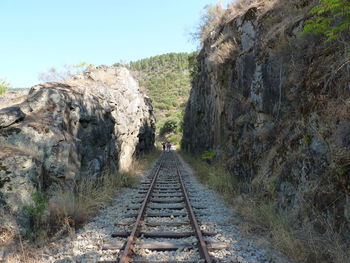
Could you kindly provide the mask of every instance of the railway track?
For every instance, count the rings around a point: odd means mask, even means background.
[[[191,196],[186,188],[185,181],[179,169],[179,164],[176,154],[171,153],[163,153],[153,171],[138,187],[138,194],[132,201],[128,208],[129,214],[126,215],[124,220],[115,223],[116,227],[124,230],[111,233],[115,240],[113,243],[107,244],[102,248],[108,250],[112,249],[121,250],[114,261],[99,261],[107,263],[126,263],[130,262],[137,263],[206,263],[219,262],[210,256],[210,250],[225,249],[227,244],[219,242],[207,242],[206,238],[218,234],[214,232],[205,232],[201,231],[200,223],[195,216],[205,210],[205,207],[201,207],[197,202],[195,206],[190,203]]]

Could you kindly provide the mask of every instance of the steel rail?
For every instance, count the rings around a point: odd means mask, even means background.
[[[147,203],[148,203],[160,170],[163,164],[164,154],[163,152],[163,154],[160,163],[154,175],[151,183],[145,198],[138,213],[135,224],[125,246],[123,253],[119,261],[119,263],[129,263],[131,259],[130,257],[130,253],[134,245],[134,242],[137,237],[138,234],[140,229],[140,224],[143,219]]]
[[[185,200],[185,204],[190,218],[190,222],[195,231],[195,234],[199,242],[199,250],[200,254],[205,261],[205,263],[212,263],[212,261],[208,252],[208,249],[202,233],[200,229],[199,225],[197,221],[188,196],[186,188],[183,181],[181,173],[178,166],[178,159],[174,157],[175,161],[176,171],[180,181],[181,187]],[[171,154],[175,155],[174,153]]]

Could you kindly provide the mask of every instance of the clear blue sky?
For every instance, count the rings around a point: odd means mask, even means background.
[[[197,25],[204,6],[208,4],[215,4],[218,0],[128,0],[124,1],[118,0],[0,0],[0,77],[5,78],[14,87],[27,87],[38,83],[38,74],[45,71],[52,66],[58,68],[66,64],[75,64],[81,62],[88,62],[96,65],[105,64],[109,65],[122,60],[129,61],[170,52],[189,52],[195,50],[199,44],[191,42],[189,34]],[[231,1],[227,0],[223,2],[224,6]]]

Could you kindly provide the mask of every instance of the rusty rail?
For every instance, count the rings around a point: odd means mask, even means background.
[[[164,153],[160,160],[159,166],[157,167],[146,195],[138,212],[137,218],[132,230],[128,238],[122,254],[118,262],[119,263],[128,263],[132,262],[131,256],[132,248],[134,247],[136,238],[140,233],[140,227],[142,222],[144,218],[146,207],[150,199],[160,171],[164,163]],[[179,168],[179,163],[178,158],[172,152],[171,155],[175,161],[176,174],[180,183],[180,188],[184,198],[185,204],[187,210],[191,225],[194,230],[194,233],[198,240],[198,246],[200,255],[202,259],[206,263],[213,263],[208,252],[208,248],[195,216],[193,209],[190,203],[189,197]],[[141,262],[146,262],[145,260]]]
[[[140,209],[139,208],[138,216],[137,216],[135,224],[125,246],[123,253],[119,261],[119,263],[129,263],[131,259],[130,258],[130,254],[132,249],[134,245],[135,239],[136,239],[140,229],[141,224],[140,224],[143,219],[145,211],[146,206],[149,201],[152,192],[157,178],[160,170],[163,164],[163,156],[161,160],[160,159],[160,164],[155,172],[155,174],[153,177],[151,184],[144,200]]]
[[[183,181],[181,173],[178,166],[178,159],[174,157],[176,161],[175,160],[176,171],[180,181],[181,187],[181,189],[185,198],[185,203],[190,219],[191,224],[195,231],[195,234],[199,242],[199,250],[200,254],[205,261],[205,263],[212,263],[212,261],[208,252],[208,249],[202,233],[200,229],[199,225],[197,221],[188,196],[186,188]]]

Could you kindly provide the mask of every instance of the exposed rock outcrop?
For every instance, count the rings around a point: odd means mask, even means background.
[[[227,164],[233,176],[244,183],[242,191],[253,193],[260,200],[275,200],[278,208],[292,210],[300,222],[310,219],[314,227],[322,233],[322,220],[332,226],[350,242],[350,139],[350,66],[346,59],[346,45],[349,46],[349,35],[344,35],[342,41],[327,43],[317,36],[299,36],[307,16],[308,6],[312,1],[274,1],[274,5],[266,6],[273,1],[257,1],[257,3],[237,13],[224,15],[220,24],[209,34],[198,57],[198,68],[185,114],[183,146],[194,153],[215,148],[227,155]]]
[[[114,173],[118,170],[127,170],[131,164],[133,156],[149,151],[153,148],[155,123],[151,102],[140,90],[138,84],[131,76],[127,69],[100,66],[63,83],[44,83],[32,87],[27,97],[23,102],[0,110],[0,220],[2,226],[23,227],[29,226],[25,206],[32,202],[31,195],[35,190],[46,191],[64,185],[73,188],[74,183],[82,178],[87,177],[97,181],[107,173]]]

